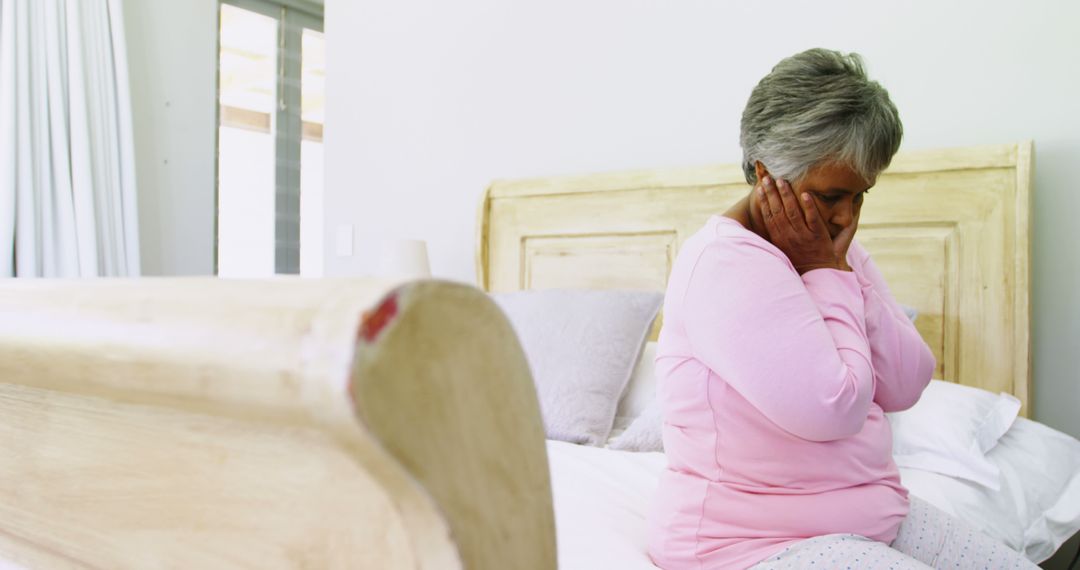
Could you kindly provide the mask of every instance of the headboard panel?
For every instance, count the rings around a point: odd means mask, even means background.
[[[1029,226],[1032,167],[1032,143],[900,153],[881,176],[863,208],[857,239],[866,247],[885,276],[896,299],[920,310],[917,327],[938,359],[937,377],[994,391],[1010,392],[1022,400],[1025,415],[1030,401],[1029,300]],[[489,291],[553,288],[618,288],[663,290],[679,247],[713,214],[721,212],[749,191],[737,164],[711,167],[649,170],[493,182],[485,194],[479,215],[478,282]]]

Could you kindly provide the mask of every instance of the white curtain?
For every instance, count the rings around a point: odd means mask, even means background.
[[[136,276],[140,272],[131,108],[120,0],[0,0],[0,276],[52,277]]]

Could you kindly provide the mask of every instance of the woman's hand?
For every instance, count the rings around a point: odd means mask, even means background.
[[[764,176],[755,192],[758,206],[764,220],[770,241],[786,255],[800,275],[814,269],[829,268],[850,271],[846,258],[847,250],[851,243],[857,226],[858,216],[834,238],[831,238],[810,195],[805,192],[797,199],[788,181],[774,181],[771,176]]]
[[[832,239],[834,251],[840,264],[839,269],[846,271],[852,271],[851,267],[847,264],[847,253],[857,229],[861,211],[861,207],[855,209],[854,216],[850,224],[843,229],[836,237]]]

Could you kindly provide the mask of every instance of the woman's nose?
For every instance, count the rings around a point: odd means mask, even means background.
[[[843,227],[847,227],[853,221],[854,215],[854,207],[853,200],[849,199],[844,199],[833,208],[830,222],[836,226]]]

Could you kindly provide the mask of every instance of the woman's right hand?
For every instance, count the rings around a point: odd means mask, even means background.
[[[810,195],[804,192],[798,199],[789,183],[784,180],[775,180],[766,174],[755,191],[755,201],[764,220],[770,241],[785,254],[800,275],[814,269],[829,268],[851,271],[844,257],[838,254],[831,238]]]

